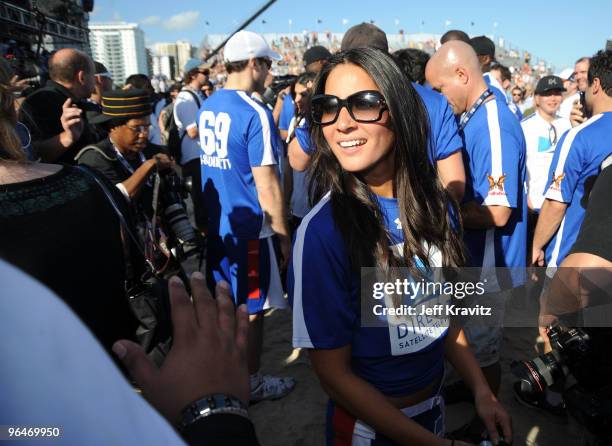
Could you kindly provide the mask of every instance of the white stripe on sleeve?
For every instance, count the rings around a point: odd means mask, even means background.
[[[277,164],[272,147],[271,140],[272,134],[267,114],[263,107],[251,98],[243,91],[237,91],[238,95],[254,109],[258,114],[262,128],[263,148],[263,154],[260,166],[273,165]]]

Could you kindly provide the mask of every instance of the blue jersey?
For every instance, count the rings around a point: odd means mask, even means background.
[[[429,120],[430,132],[428,151],[429,158],[432,162],[444,159],[456,152],[460,151],[463,146],[461,139],[458,133],[457,123],[454,115],[446,99],[442,94],[413,82],[412,85],[422,100],[427,112]]]
[[[287,94],[284,99],[279,118],[279,122],[278,127],[281,130],[288,130],[290,125],[291,121],[295,115],[295,104],[293,99],[291,95]]]
[[[289,296],[293,309],[293,344],[295,348],[332,349],[350,345],[352,357],[351,365],[354,373],[373,385],[381,392],[388,395],[406,395],[422,388],[443,373],[444,339],[447,333],[448,319],[433,319],[423,316],[408,316],[400,323],[390,323],[385,316],[378,317],[383,324],[377,327],[363,327],[361,319],[361,290],[360,275],[351,268],[348,252],[341,233],[334,223],[329,193],[319,202],[303,220],[297,231],[288,276]],[[385,225],[389,232],[391,245],[402,243],[403,238],[396,199],[377,198],[385,218]],[[440,266],[440,251],[431,255],[431,266]],[[448,298],[438,297],[440,303],[448,303]]]
[[[277,165],[280,143],[280,138],[274,124],[272,116],[268,109],[253,99],[244,91],[224,89],[216,92],[202,104],[198,119],[199,132],[202,151],[201,156],[202,187],[209,220],[209,232],[223,236],[231,233],[233,237],[252,240],[273,235],[270,225],[265,219],[259,203],[252,171],[253,167]]]
[[[432,90],[413,82],[412,85],[420,97],[426,109],[428,115],[430,131],[428,150],[428,155],[431,162],[433,162],[444,159],[461,150],[463,146],[461,139],[458,133],[456,120],[448,103],[444,96]],[[312,155],[315,149],[310,142],[309,130],[306,126],[298,131],[296,128],[296,136],[301,147],[307,154]]]
[[[559,141],[551,165],[546,190],[545,198],[569,204],[557,232],[546,248],[546,260],[548,265],[554,267],[558,266],[569,252],[575,241],[584,217],[590,190],[599,172],[602,161],[612,153],[612,112],[606,112],[593,117],[584,123],[566,132]]]
[[[496,205],[512,208],[511,216],[504,227],[484,230],[476,229],[465,229],[464,238],[469,254],[468,266],[482,266],[494,273],[494,267],[515,268],[510,271],[512,277],[500,277],[501,273],[489,279],[489,290],[496,290],[496,284],[490,281],[496,279],[500,289],[509,289],[523,284],[525,280],[525,272],[523,268],[526,264],[527,225],[526,227],[527,203],[524,186],[526,174],[526,148],[524,136],[520,124],[502,100],[496,98],[481,105],[464,128],[463,135],[465,145],[464,162],[466,169],[466,189],[464,201],[468,202],[472,200],[481,205]]]

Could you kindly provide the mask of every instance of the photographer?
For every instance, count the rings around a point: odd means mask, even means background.
[[[132,89],[110,91],[102,97],[102,114],[95,120],[96,124],[106,123],[110,136],[100,143],[86,147],[78,153],[75,158],[78,162],[98,170],[118,188],[127,200],[135,204],[147,215],[151,214],[151,206],[152,182],[150,178],[156,167],[160,170],[168,169],[174,164],[163,148],[148,141],[149,117],[152,111],[149,96],[144,90]]]

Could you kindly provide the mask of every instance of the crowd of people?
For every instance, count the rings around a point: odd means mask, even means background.
[[[8,395],[4,425],[42,419],[77,428],[65,434],[73,444],[98,444],[107,432],[98,426],[116,424],[123,443],[258,444],[247,405],[286,397],[297,384],[293,378],[261,374],[265,311],[290,307],[293,317],[293,347],[307,350],[312,367],[328,397],[326,445],[399,444],[450,445],[513,442],[511,417],[499,401],[503,323],[491,324],[483,318],[382,317],[379,326],[363,324],[363,268],[374,268],[389,281],[403,275],[416,279],[438,269],[478,268],[484,291],[475,305],[490,307],[503,320],[503,307],[530,282],[527,266],[548,266],[540,296],[547,299],[557,266],[612,266],[611,219],[605,199],[612,161],[612,51],[600,51],[557,76],[499,64],[492,40],[453,29],[429,52],[413,48],[391,52],[386,34],[370,22],[350,28],[336,47],[286,40],[272,47],[259,34],[240,30],[229,39],[217,64],[191,59],[183,66],[184,80],[159,95],[144,73],[113,81],[105,66],[76,49],[57,50],[48,59],[49,82],[26,96],[8,61],[0,58],[0,275],[8,293],[2,301],[0,332],[17,340],[2,361],[0,393]],[[444,432],[444,401],[466,389],[478,415],[461,432]],[[562,395],[549,389],[534,396],[515,391],[522,404],[558,415],[565,411]],[[206,264],[189,279],[183,274],[181,253],[194,246]],[[409,304],[430,307],[453,302],[453,295],[424,295]],[[279,62],[301,70],[277,88],[273,71]],[[90,393],[100,397],[101,405],[82,409],[68,396]],[[137,386],[156,412],[135,395],[117,367]],[[188,192],[193,206],[193,223],[189,221],[184,203]],[[384,302],[390,310],[407,302],[396,296]],[[450,382],[445,363],[451,365],[458,380]],[[548,342],[544,323],[540,335]]]

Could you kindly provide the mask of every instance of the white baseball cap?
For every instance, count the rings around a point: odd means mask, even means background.
[[[261,35],[253,32],[243,30],[233,35],[228,41],[224,49],[224,60],[228,62],[233,62],[247,60],[253,58],[269,58],[273,60],[279,60],[283,58],[277,53],[273,51]]]
[[[557,76],[564,80],[569,80],[569,79],[574,73],[574,69],[572,68],[564,68]]]

